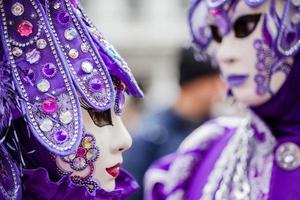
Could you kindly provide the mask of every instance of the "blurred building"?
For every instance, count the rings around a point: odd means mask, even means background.
[[[176,73],[177,53],[179,48],[190,40],[189,35],[187,21],[187,0],[99,0],[82,0],[83,5],[86,9],[90,17],[100,29],[104,35],[117,49],[129,64],[133,72],[136,77],[146,89],[146,97],[143,102],[147,108],[152,110],[155,108],[164,107],[172,102],[177,92],[176,79]]]

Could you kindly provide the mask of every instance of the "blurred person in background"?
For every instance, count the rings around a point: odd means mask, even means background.
[[[138,181],[140,185],[143,185],[143,177],[146,170],[152,162],[161,157],[176,150],[178,146],[185,137],[204,122],[209,119],[213,107],[217,101],[221,99],[223,86],[222,81],[220,80],[218,68],[212,65],[209,61],[200,63],[194,59],[194,53],[192,48],[183,48],[180,52],[178,68],[180,90],[173,106],[155,113],[149,113],[141,119],[133,137],[134,142],[132,148],[126,153],[124,163],[127,170],[133,174]],[[142,190],[130,199],[142,200],[142,198]]]

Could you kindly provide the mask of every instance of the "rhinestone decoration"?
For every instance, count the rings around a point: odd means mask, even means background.
[[[20,35],[24,37],[29,37],[33,32],[33,27],[32,23],[26,20],[22,20],[20,24],[19,23],[18,28],[17,30]]]
[[[96,78],[92,79],[89,83],[89,87],[90,91],[95,92],[99,92],[103,89],[103,85],[100,79]]]
[[[30,51],[26,53],[26,61],[30,63],[30,64],[34,64],[38,62],[39,61],[41,57],[41,53],[36,49],[34,49],[30,50]]]
[[[72,154],[64,157],[61,157],[62,160],[70,164],[71,164],[71,168],[77,171],[80,171],[84,169],[89,165],[93,165],[93,162],[95,162],[99,155],[99,150],[96,146],[96,141],[94,136],[89,134],[86,134],[84,138],[82,139],[81,143],[76,152],[76,154]]]
[[[22,78],[25,83],[33,85],[33,83],[35,79],[35,74],[33,70],[31,69],[26,69],[28,70],[24,70],[24,74],[23,78]]]
[[[47,79],[44,79],[40,80],[40,81],[37,85],[37,87],[39,91],[44,93],[48,91],[50,89],[50,85],[49,81],[45,80]]]
[[[81,51],[84,53],[88,53],[90,48],[90,47],[88,43],[82,43],[81,46]]]
[[[56,11],[57,10],[60,9],[61,5],[61,3],[60,2],[56,2],[53,7]]]
[[[57,71],[57,67],[52,63],[48,63],[42,66],[42,73],[44,77],[48,78],[52,78],[56,75]]]
[[[24,7],[21,3],[17,2],[16,3],[12,5],[11,10],[12,14],[15,16],[21,16],[24,12]]]
[[[56,100],[52,98],[49,98],[47,99],[43,102],[41,106],[43,111],[48,114],[52,114],[53,113],[58,109],[58,105]]]
[[[47,47],[47,43],[46,40],[42,39],[38,39],[40,40],[37,40],[36,44],[38,49],[45,49]]]
[[[288,142],[281,144],[276,151],[276,161],[278,165],[282,168],[286,170],[294,170],[300,167],[300,149],[298,145],[294,143]]]
[[[70,15],[69,14],[65,12],[61,12],[60,14],[59,12],[57,19],[60,24],[64,25],[69,23],[70,19]]]
[[[64,142],[68,139],[69,135],[68,134],[65,130],[60,130],[58,131],[54,134],[54,136],[55,140],[59,143],[63,143]]]
[[[292,19],[291,19],[293,24],[296,25],[300,23],[300,13],[297,13],[293,15]]]
[[[20,57],[23,53],[22,49],[21,49],[18,47],[14,47],[12,50],[13,55],[16,57]]]
[[[71,49],[69,52],[69,56],[73,59],[74,59],[78,58],[79,54],[79,52],[75,49]]]
[[[45,119],[45,121],[44,119],[40,125],[40,129],[44,132],[50,132],[52,130],[53,126],[53,122],[49,119]]]
[[[60,117],[60,121],[64,124],[68,124],[71,123],[71,122],[73,118],[72,113],[70,111],[66,111],[66,112],[61,113],[59,119]]]
[[[83,70],[84,72],[89,74],[90,73],[93,71],[93,64],[91,62],[87,61],[83,61],[81,65],[82,72]]]
[[[66,31],[65,29],[64,36],[67,40],[71,41],[76,38],[77,34],[76,29],[74,28],[68,28]]]

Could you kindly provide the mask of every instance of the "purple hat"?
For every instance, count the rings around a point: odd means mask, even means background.
[[[68,155],[76,150],[82,137],[83,124],[80,110],[79,95],[83,98],[87,105],[96,110],[107,110],[115,106],[119,112],[123,99],[122,97],[125,90],[131,96],[144,97],[126,63],[115,50],[112,45],[107,42],[86,16],[77,1],[71,0],[0,0],[0,27],[2,43],[4,48],[2,69],[0,71],[1,78],[0,85],[0,93],[2,97],[0,101],[0,123],[7,124],[12,119],[15,109],[13,105],[20,102],[20,110],[25,117],[32,132],[39,142],[52,152],[59,155]],[[12,76],[13,82],[8,80]]]
[[[230,31],[231,23],[229,18],[226,12],[226,8],[236,5],[236,3],[242,0],[194,0],[192,4],[189,14],[190,29],[194,42],[196,46],[200,51],[204,51],[209,45],[211,41],[212,35],[211,31],[209,27],[205,16],[210,12],[215,16],[216,22],[220,28],[221,34],[226,35]],[[272,16],[277,23],[278,32],[279,34],[272,41],[268,41],[270,46],[274,46],[276,48],[274,50],[283,56],[292,56],[297,54],[300,50],[300,5],[299,1],[291,0],[286,0],[285,7],[283,14],[280,18],[275,11],[275,5],[276,1],[272,0],[272,6],[270,6],[270,12]],[[266,0],[243,0],[246,4],[251,7],[257,7],[263,4]],[[269,33],[264,33],[265,36]]]

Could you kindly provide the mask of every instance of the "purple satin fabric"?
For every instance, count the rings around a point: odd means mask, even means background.
[[[95,194],[90,194],[87,190],[85,186],[79,186],[74,184],[71,180],[69,176],[64,176],[58,181],[54,182],[49,179],[49,175],[46,169],[42,168],[38,168],[33,170],[24,170],[23,184],[24,192],[23,200],[36,200],[40,199],[47,200],[68,200],[73,199],[96,200],[109,200],[107,199],[116,200],[121,200],[126,198],[138,189],[138,185],[134,180],[128,173],[124,171],[120,171],[120,174],[116,180],[116,189],[112,192],[107,192],[102,189],[96,190]]]

